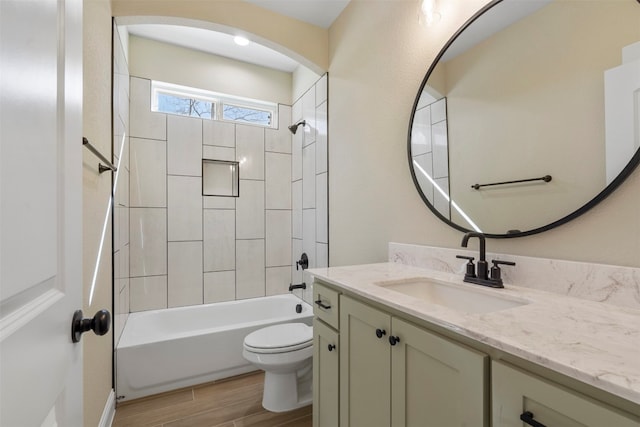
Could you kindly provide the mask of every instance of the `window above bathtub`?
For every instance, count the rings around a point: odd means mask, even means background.
[[[277,117],[277,111],[278,107],[276,103],[241,97],[157,81],[152,81],[151,106],[152,111],[223,121],[261,126],[271,128],[276,128],[278,122]]]

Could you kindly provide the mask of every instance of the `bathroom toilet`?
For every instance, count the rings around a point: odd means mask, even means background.
[[[245,337],[243,347],[243,357],[258,368],[265,371],[265,379],[262,406],[266,409],[273,412],[281,412],[288,411],[311,404],[312,400],[312,381],[313,327],[302,323],[286,323],[266,327],[250,333]]]

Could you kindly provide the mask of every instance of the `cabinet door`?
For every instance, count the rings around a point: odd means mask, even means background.
[[[392,426],[439,427],[488,426],[487,402],[487,388],[488,356],[455,343],[394,317],[392,323],[393,336],[399,338],[399,342],[393,346],[391,351],[392,373]]]
[[[314,333],[313,380],[313,394],[314,398],[313,405],[313,427],[338,427],[339,414],[338,410],[339,406],[339,350],[338,333],[316,318],[313,323]]]
[[[521,414],[529,411],[535,421],[549,427],[561,426],[566,427],[599,427],[608,426],[623,427],[640,426],[640,420],[629,414],[625,415],[612,408],[585,396],[543,379],[502,363],[493,361],[492,366],[492,393],[493,427],[518,427],[527,426],[520,419]]]
[[[388,427],[390,423],[390,347],[388,339],[392,320],[389,315],[345,296],[340,295],[340,426],[345,427]],[[381,336],[376,335],[378,329]]]

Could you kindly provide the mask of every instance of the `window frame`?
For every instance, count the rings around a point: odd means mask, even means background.
[[[158,108],[158,94],[166,95],[212,103],[212,112],[211,119],[199,117],[200,119],[207,120],[213,120],[230,123],[256,126],[275,129],[278,127],[278,103],[263,101],[254,99],[235,96],[211,91],[152,80],[151,83],[151,111],[188,117],[195,117],[167,111],[160,111]],[[266,112],[271,114],[271,123],[268,125],[224,118],[224,105]]]

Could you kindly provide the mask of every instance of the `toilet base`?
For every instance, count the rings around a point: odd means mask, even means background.
[[[269,372],[265,372],[265,378],[262,405],[265,409],[271,412],[285,412],[312,404],[312,369],[308,368],[296,373],[281,374]]]

